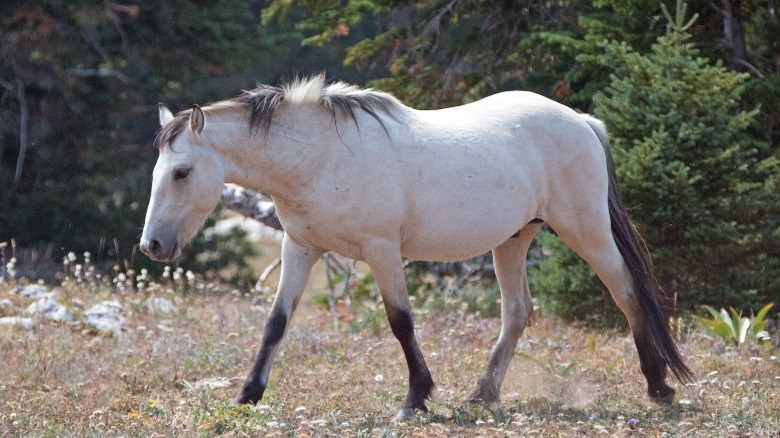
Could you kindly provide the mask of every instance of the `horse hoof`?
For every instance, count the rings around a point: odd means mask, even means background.
[[[424,403],[409,405],[411,404],[405,404],[399,411],[396,416],[396,420],[403,422],[413,419],[417,412],[427,413],[428,410]]]
[[[478,387],[468,393],[461,401],[467,404],[478,405],[487,405],[494,404],[499,402],[499,398],[495,392],[491,391],[484,391],[482,388]]]
[[[231,404],[234,406],[238,407],[243,405],[252,404],[254,404],[253,403],[250,398],[249,398],[242,394],[238,396],[233,399]]]
[[[404,422],[409,421],[413,419],[415,415],[415,410],[411,408],[403,408],[398,411],[398,412],[396,416],[396,420],[400,422]]]
[[[258,389],[251,386],[246,386],[242,391],[234,400],[233,403],[238,406],[248,404],[256,404],[262,399],[264,391],[263,389]]]
[[[666,406],[670,406],[674,404],[677,398],[676,392],[673,388],[666,386],[656,390],[649,390],[648,393],[652,401],[658,404]]]

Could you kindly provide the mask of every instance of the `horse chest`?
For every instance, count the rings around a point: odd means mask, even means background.
[[[277,213],[286,233],[298,243],[305,245],[339,253],[347,257],[362,261],[361,247],[360,243],[364,237],[365,233],[351,221],[337,216],[286,210],[277,206]]]

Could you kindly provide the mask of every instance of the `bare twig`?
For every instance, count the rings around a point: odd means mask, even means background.
[[[744,67],[755,74],[758,78],[764,78],[765,76],[759,69],[747,61],[743,59],[739,59],[735,60],[736,64]]]
[[[460,0],[452,0],[447,5],[440,9],[424,27],[421,32],[422,37],[428,34],[433,34],[433,41],[430,45],[430,51],[433,52],[438,45],[441,31],[441,22],[444,16],[451,12]],[[419,40],[424,41],[429,40],[426,38],[422,38]]]
[[[333,323],[334,330],[338,330],[338,316],[336,312],[335,305],[336,299],[335,301],[334,295],[335,293],[333,280],[331,271],[333,270],[330,265],[331,257],[329,253],[325,253],[322,257],[324,263],[326,267],[326,276],[328,284],[328,299],[329,307]]]
[[[281,257],[277,257],[274,261],[267,266],[266,267],[261,274],[255,286],[255,290],[259,292],[263,289],[265,283],[270,275],[275,269],[281,265]]]

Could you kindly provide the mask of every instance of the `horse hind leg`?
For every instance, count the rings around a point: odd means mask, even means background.
[[[671,403],[675,397],[675,390],[666,384],[667,366],[667,359],[664,355],[676,347],[667,345],[660,346],[656,340],[668,335],[668,323],[658,310],[658,302],[653,303],[657,310],[649,309],[648,299],[639,295],[630,269],[626,263],[613,235],[608,211],[605,205],[603,210],[582,208],[575,214],[568,215],[563,219],[549,220],[548,223],[563,241],[587,262],[595,271],[607,288],[618,306],[627,317],[639,356],[641,369],[646,378],[650,397],[660,403]],[[646,284],[641,287],[654,287]]]
[[[500,389],[516,347],[517,342],[521,335],[533,310],[533,305],[528,284],[526,268],[526,254],[533,238],[541,227],[541,222],[532,222],[521,229],[518,235],[507,240],[492,251],[496,274],[501,292],[501,316],[502,326],[498,340],[494,347],[486,369],[474,387],[463,400],[470,403],[495,403],[499,401]]]

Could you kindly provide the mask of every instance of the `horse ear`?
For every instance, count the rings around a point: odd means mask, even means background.
[[[205,123],[205,116],[201,108],[196,104],[195,104],[192,109],[190,120],[190,127],[191,131],[199,135],[203,130]]]
[[[172,112],[162,103],[158,103],[159,110],[159,114],[160,126],[164,126],[174,119]]]

